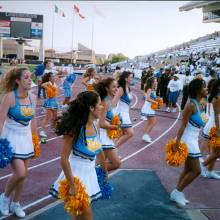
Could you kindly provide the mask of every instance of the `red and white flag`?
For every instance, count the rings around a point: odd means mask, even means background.
[[[76,5],[74,3],[74,10],[77,15],[82,19],[85,19],[85,16],[80,13],[80,8]]]

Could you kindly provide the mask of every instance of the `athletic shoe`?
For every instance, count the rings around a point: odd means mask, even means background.
[[[9,207],[10,199],[5,196],[3,192],[0,196],[0,210],[1,214],[5,216],[9,215]]]
[[[47,137],[47,136],[45,132],[44,131],[40,131],[40,137],[48,138]]]
[[[141,116],[141,120],[147,120],[147,117],[145,116]]]
[[[170,196],[170,200],[175,202],[180,206],[185,206],[186,204],[185,200],[183,196],[182,192],[181,192],[176,189],[175,189],[171,192]]]
[[[200,166],[201,170],[201,174],[199,174],[203,177],[207,177],[207,169],[203,164],[204,161],[203,158],[199,158]]]
[[[171,112],[170,108],[168,107],[166,110],[166,112]]]
[[[148,143],[151,143],[152,142],[151,139],[148,134],[144,134],[142,138],[142,140]]]
[[[176,113],[176,108],[174,108],[170,111],[173,113]]]
[[[25,217],[25,213],[22,208],[19,202],[11,202],[10,207],[10,211],[16,215],[16,216],[20,218],[24,218]]]
[[[206,174],[207,178],[215,179],[220,180],[220,175],[218,174],[214,171],[207,171]]]
[[[183,197],[186,204],[189,204],[190,202],[191,201],[187,200],[183,192],[181,192]]]

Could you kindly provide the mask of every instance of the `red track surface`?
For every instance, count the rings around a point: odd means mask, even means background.
[[[177,123],[169,132],[160,138],[154,143],[139,153],[130,158],[127,157],[147,145],[141,139],[143,132],[144,123],[140,123],[140,110],[143,102],[139,84],[136,84],[133,90],[138,99],[137,103],[131,111],[131,117],[134,125],[139,123],[134,129],[135,133],[134,137],[118,149],[120,155],[123,159],[123,168],[141,168],[153,170],[156,172],[165,187],[169,193],[174,187],[180,172],[181,172],[181,168],[173,168],[166,165],[164,158],[164,146],[168,139],[175,136],[179,125],[179,120]],[[26,206],[47,196],[48,196],[48,190],[50,186],[58,176],[61,170],[59,159],[54,161],[30,170],[25,184],[25,188],[21,200],[22,205]],[[215,180],[210,180],[202,178],[199,178],[186,189],[186,195],[192,203],[188,208],[191,209],[207,209],[210,211],[203,210],[213,220],[220,220],[220,212],[217,210],[211,212],[211,209],[219,209],[220,205],[219,194],[220,196],[219,182]],[[41,154],[40,158],[31,161],[30,167],[52,160],[59,157],[62,139],[56,136],[49,126],[47,128],[48,140],[46,144],[41,146]],[[172,113],[158,112],[158,122],[151,135],[153,140],[159,137],[171,127],[176,120],[178,113]],[[41,208],[50,203],[56,201],[52,198],[48,198],[26,209],[27,214],[31,213]],[[3,192],[7,179],[5,176],[11,173],[10,166],[0,171],[0,192]],[[81,79],[79,76],[74,86],[74,95],[83,90],[83,88],[80,83]],[[37,111],[38,128],[41,126],[41,121],[43,118],[40,113],[41,109],[40,107]],[[12,216],[6,219],[17,219],[16,217]],[[219,162],[217,162],[217,168],[220,167]],[[134,98],[132,106],[136,100]],[[63,97],[58,99],[62,101]]]

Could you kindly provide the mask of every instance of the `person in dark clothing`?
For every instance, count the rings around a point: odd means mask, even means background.
[[[185,74],[186,74],[186,77],[183,88],[183,94],[181,104],[181,110],[183,110],[188,99],[188,86],[190,81],[189,79],[190,75],[190,71],[188,69]]]
[[[170,80],[170,69],[169,67],[165,67],[165,72],[161,75],[160,80],[160,96],[163,98],[164,104],[165,102],[167,107],[168,105],[168,91],[167,87]]]
[[[213,84],[216,80],[217,76],[216,78],[216,74],[215,70],[211,69],[210,72],[211,79],[209,80],[207,88],[208,88],[208,94],[210,94]]]
[[[156,73],[157,83],[157,88],[156,95],[159,96],[160,96],[160,92],[161,94],[160,89],[160,78],[162,74],[163,70],[163,68],[159,68],[161,69]]]

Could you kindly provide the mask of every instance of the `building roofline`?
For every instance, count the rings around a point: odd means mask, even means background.
[[[220,3],[220,1],[190,1],[190,2],[183,5],[184,6],[179,7],[179,11],[187,11],[197,8],[201,8],[201,7],[216,3]]]

